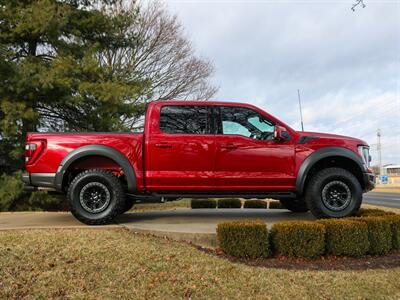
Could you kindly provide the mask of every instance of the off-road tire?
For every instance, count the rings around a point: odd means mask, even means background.
[[[313,176],[306,187],[305,196],[305,200],[308,207],[313,215],[318,218],[338,218],[351,216],[356,214],[360,207],[362,200],[362,188],[360,183],[356,177],[350,172],[341,168],[328,168],[320,171]],[[340,199],[340,201],[334,200],[329,201],[325,199],[337,199],[335,193],[330,198],[325,196],[327,195],[326,189],[331,186],[335,187],[335,185],[342,187],[343,191],[336,194],[347,194],[346,200]],[[339,205],[343,202],[342,208],[339,209]],[[327,206],[335,207],[336,204],[338,207],[333,209]]]
[[[285,208],[293,212],[305,212],[309,211],[309,210],[305,201],[303,198],[299,198],[295,199],[281,199],[280,202]]]
[[[111,172],[105,170],[95,169],[90,169],[84,171],[76,176],[71,183],[68,189],[67,198],[70,204],[72,214],[81,222],[90,225],[101,225],[110,223],[123,209],[125,204],[125,195],[122,184],[117,177],[113,176]],[[92,213],[83,207],[81,198],[83,189],[90,184],[95,185],[99,185],[98,189],[105,191],[107,194],[108,204],[103,210],[97,213]],[[105,186],[109,193],[104,189]],[[92,189],[96,189],[96,187],[92,187]]]

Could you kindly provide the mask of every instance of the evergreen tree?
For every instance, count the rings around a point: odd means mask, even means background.
[[[134,37],[126,38],[126,34],[121,32],[126,18],[123,13],[119,15],[109,15],[99,8],[113,3],[102,1],[72,0],[59,1],[51,0],[0,0],[0,157],[19,161],[23,147],[25,134],[29,131],[45,130],[96,131],[124,130],[123,118],[134,118],[143,114],[144,106],[130,105],[128,99],[138,97],[146,87],[148,83],[135,76],[122,76],[107,65],[99,63],[99,53],[107,49],[130,47],[135,43]]]

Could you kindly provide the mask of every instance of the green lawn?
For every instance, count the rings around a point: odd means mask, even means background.
[[[195,299],[331,299],[367,299],[400,298],[400,269],[356,271],[299,271],[261,268],[232,263],[224,259],[205,254],[186,244],[148,236],[138,235],[122,229],[107,230],[99,229],[67,229],[63,230],[44,230],[4,231],[0,232],[0,299],[11,298],[75,298],[96,299],[100,298],[165,299],[190,298]]]

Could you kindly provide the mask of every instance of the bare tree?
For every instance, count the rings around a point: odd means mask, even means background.
[[[354,11],[355,11],[355,8],[360,5],[361,5],[362,8],[364,8],[367,6],[365,5],[363,0],[356,0],[354,4],[352,5],[351,10]]]
[[[106,8],[109,13],[120,16],[124,14],[127,21],[120,29],[124,39],[131,39],[135,43],[128,43],[128,47],[113,49],[108,49],[101,54],[100,59],[102,64],[106,64],[115,71],[134,80],[144,80],[147,84],[142,94],[136,99],[128,99],[133,104],[142,104],[150,100],[191,99],[198,99],[207,100],[216,94],[217,88],[210,83],[210,78],[214,71],[213,65],[209,60],[196,56],[193,48],[176,16],[170,14],[162,3],[155,1],[144,3],[139,1],[127,4],[123,2]],[[136,120],[129,120],[133,125]]]

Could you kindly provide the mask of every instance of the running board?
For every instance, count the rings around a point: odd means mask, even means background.
[[[244,193],[236,194],[232,193],[232,194],[195,194],[173,193],[155,193],[152,195],[169,199],[170,198],[238,198],[253,199],[251,198],[264,199],[268,198],[277,199],[292,199],[297,197],[296,193],[290,192],[270,192],[272,193],[256,194],[242,194]]]

